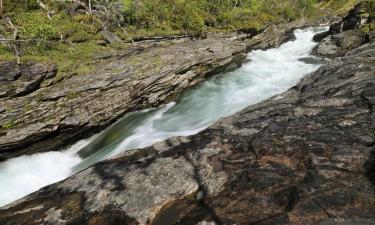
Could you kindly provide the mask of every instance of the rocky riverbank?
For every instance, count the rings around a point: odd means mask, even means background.
[[[313,53],[319,56],[328,58],[332,58],[344,56],[347,52],[364,44],[369,42],[374,39],[374,32],[370,28],[375,25],[371,18],[371,13],[369,13],[370,8],[369,4],[363,2],[359,4],[352,10],[340,21],[336,22],[330,26],[329,31],[315,36],[314,40],[321,43],[314,49]]]
[[[49,186],[14,203],[0,209],[0,224],[87,224],[92,225],[123,224],[294,224],[339,225],[374,224],[375,218],[375,132],[375,45],[369,32],[367,43],[347,48],[343,57],[335,57],[316,72],[307,76],[297,85],[286,92],[244,110],[217,123],[195,136],[173,138],[145,149],[129,151],[121,156],[102,162],[63,181]],[[355,32],[374,18],[370,18],[368,22],[358,21],[351,31]],[[332,38],[332,34],[327,33],[325,38]],[[326,43],[322,41],[318,48]]]
[[[170,40],[147,40],[136,43],[128,49],[114,52],[104,52],[100,55],[96,55],[89,72],[64,78],[56,76],[58,68],[53,64],[30,62],[18,66],[15,62],[0,62],[0,100],[0,160],[22,155],[45,151],[58,150],[78,140],[89,136],[103,129],[128,113],[145,108],[153,107],[172,100],[182,91],[191,87],[204,80],[209,76],[222,71],[234,69],[240,66],[245,57],[246,52],[253,49],[274,47],[293,38],[293,28],[311,25],[311,21],[301,20],[300,21],[268,27],[260,34],[238,32],[229,34],[213,34],[204,39],[193,40],[182,37]]]

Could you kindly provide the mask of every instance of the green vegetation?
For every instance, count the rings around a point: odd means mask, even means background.
[[[369,0],[365,1],[366,3],[366,10],[369,14],[370,17],[374,20],[375,16],[375,0]],[[375,22],[375,21],[373,21],[371,22]]]
[[[36,0],[3,0],[4,7],[0,17],[9,17],[18,31],[18,39],[22,41],[17,43],[23,60],[51,60],[57,63],[59,67],[59,73],[64,74],[87,72],[90,62],[93,54],[103,51],[120,48],[127,48],[127,44],[116,43],[111,45],[105,42],[100,32],[103,29],[107,29],[126,41],[140,37],[144,37],[186,34],[197,37],[203,37],[206,32],[214,31],[253,30],[261,29],[271,23],[294,20],[303,17],[312,17],[316,15],[321,15],[321,8],[327,14],[331,14],[335,10],[343,10],[355,4],[356,0],[287,0],[283,1],[275,0],[91,0],[93,6],[91,14],[87,4],[87,0],[81,0],[81,7],[74,10],[74,6],[77,2],[50,0],[41,0],[46,7],[42,7]],[[13,48],[9,43],[5,46],[0,44],[0,59],[9,59],[14,57]],[[11,38],[13,33],[8,24],[1,22],[0,33],[4,38]]]
[[[22,61],[36,60],[37,61],[53,61],[57,63],[59,68],[59,76],[66,74],[85,72],[90,68],[88,65],[93,53],[105,50],[105,47],[96,44],[100,37],[97,33],[101,30],[100,20],[91,15],[84,14],[68,15],[65,9],[68,3],[64,3],[64,5],[50,4],[49,8],[53,13],[50,20],[47,16],[47,12],[39,6],[35,0],[5,0],[3,13],[10,18],[15,27],[18,29],[18,38],[21,42],[16,42],[20,50]],[[0,59],[14,59],[13,48],[8,42],[5,46],[0,44]],[[0,26],[0,34],[9,40],[12,36],[13,32],[9,25],[4,22]]]
[[[14,121],[10,120],[12,121],[9,121],[2,125],[2,128],[7,129],[12,129],[10,128],[14,127]]]
[[[325,1],[320,1],[319,7],[322,12],[328,15],[332,13],[338,14],[341,15],[346,13],[351,9],[360,1],[358,0],[329,0]]]
[[[362,11],[362,16],[369,17],[370,19],[369,23],[365,24],[361,29],[362,32],[365,33],[370,34],[371,36],[373,35],[374,35],[375,29],[375,0],[366,0],[368,1],[364,1],[365,5],[364,8],[366,9],[363,13]],[[371,35],[370,32],[371,33],[373,34]]]
[[[165,0],[144,0],[140,1],[132,0],[123,0],[124,10],[126,22],[130,27],[138,29],[154,30],[155,29],[168,31],[175,30],[194,35],[199,35],[203,32],[212,29],[248,29],[252,28],[257,29],[268,23],[276,21],[292,20],[302,16],[310,16],[314,14],[315,8],[315,0],[291,0],[282,2],[275,0],[262,1],[256,0]]]

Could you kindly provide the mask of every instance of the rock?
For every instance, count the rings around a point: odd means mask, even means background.
[[[18,67],[17,63],[10,61],[3,61],[1,62],[0,63],[0,81],[4,82],[5,81],[14,81],[18,79],[21,74],[21,72],[19,66]]]
[[[374,3],[370,0],[371,1],[362,1],[355,6],[352,10],[350,10],[347,16],[343,18],[343,31],[357,29],[361,27],[364,24],[368,22],[370,15],[371,14],[367,11],[372,9],[371,8],[371,4],[373,4]]]
[[[298,60],[307,64],[311,64],[318,65],[323,64],[327,62],[327,60],[317,57],[316,57],[310,56],[312,57],[307,57],[301,58]]]
[[[371,22],[375,19],[370,16],[372,12],[371,11],[374,3],[370,1],[362,1],[354,7],[342,20],[332,24],[328,32],[319,34],[314,37],[314,40],[319,41],[319,45],[314,48],[313,54],[324,57],[330,58],[339,57],[343,56],[346,52],[357,48],[362,45],[371,41],[372,39],[371,32],[362,32],[361,27],[365,25],[369,27]]]
[[[375,197],[374,193],[375,149],[369,140],[375,140],[374,123],[375,43],[369,43],[348,53],[343,57],[332,60],[315,72],[305,77],[299,84],[282,94],[247,108],[232,116],[225,118],[198,134],[188,137],[170,139],[147,148],[129,151],[124,154],[97,164],[63,181],[46,187],[18,201],[0,209],[0,224],[8,225],[45,224],[94,224],[98,225],[123,224],[282,224],[303,225],[307,224],[330,225],[372,224],[375,220]]]
[[[354,219],[351,218],[347,219],[327,219],[313,225],[360,225],[358,224],[365,225],[372,225],[374,224],[374,220],[370,218],[369,219],[359,218],[361,219],[352,218]]]
[[[343,33],[343,23],[344,22],[341,21],[337,22],[331,25],[328,32],[332,35],[341,33],[342,31]]]
[[[105,46],[107,45],[107,41],[103,40],[100,40],[96,41],[97,46],[98,45]]]
[[[339,34],[333,35],[331,35],[323,39],[318,46],[313,49],[313,54],[320,56],[326,57],[330,58],[343,56],[347,52],[353,49],[357,48],[367,42],[366,39],[365,35],[358,31],[346,31],[344,32]]]
[[[88,8],[83,2],[77,1],[78,2],[74,1],[76,2],[72,2],[70,6],[66,9],[66,11],[68,15],[73,16],[80,10],[82,10],[86,12],[90,10]]]
[[[21,76],[14,82],[2,83],[6,87],[0,89],[0,108],[7,108],[0,116],[0,160],[21,155],[45,151],[58,150],[82,138],[88,137],[113,123],[127,114],[134,111],[157,106],[174,100],[182,91],[194,86],[214,74],[240,66],[244,59],[243,54],[250,50],[277,46],[291,38],[291,32],[294,28],[305,26],[310,21],[303,20],[270,27],[260,34],[254,37],[244,33],[209,34],[207,38],[194,40],[183,37],[178,37],[174,39],[146,40],[135,43],[126,49],[110,52],[105,52],[93,57],[92,71],[79,75],[69,75],[64,78],[58,77],[50,79],[54,74],[55,69],[39,64],[24,66],[24,69],[34,71],[32,76],[27,76],[28,82]],[[14,72],[13,66],[6,67]],[[14,75],[6,75],[13,79]],[[118,39],[112,37],[109,33],[109,38]]]
[[[26,95],[30,93],[39,88],[41,84],[44,80],[53,78],[56,74],[57,69],[56,65],[52,64],[47,64],[31,62],[25,63],[19,65],[15,62],[11,61],[4,61],[0,63],[0,87],[2,87],[0,94],[0,98],[20,96]]]
[[[328,37],[329,33],[330,34],[328,30],[327,32],[323,32],[316,34],[313,38],[314,41],[316,42],[320,42],[327,37]]]
[[[313,39],[316,42],[320,42],[324,39],[328,37],[329,35],[333,35],[341,33],[343,30],[343,22],[341,21],[334,23],[330,25],[329,31],[316,34]]]
[[[122,41],[118,36],[113,33],[106,30],[102,30],[101,32],[100,30],[100,33],[104,39],[106,41],[111,44],[117,43],[121,43]]]

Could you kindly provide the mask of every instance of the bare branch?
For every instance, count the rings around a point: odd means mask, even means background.
[[[127,29],[121,28],[124,33],[128,36],[130,37],[130,36],[126,30]],[[134,40],[132,39],[134,38],[130,38],[131,41],[133,45],[135,44]]]
[[[88,0],[89,13],[91,16],[92,12],[92,9],[91,0]]]
[[[0,0],[0,16],[4,15],[3,14],[3,0]]]
[[[10,39],[0,39],[0,42],[31,42],[36,40],[24,40],[16,39],[18,40]]]
[[[18,30],[14,25],[11,20],[10,17],[6,17],[5,20],[6,24],[7,22],[8,24],[13,31],[13,35],[12,36],[14,41],[16,41],[18,38]],[[14,43],[12,44],[15,55],[17,59],[17,63],[20,64],[21,64],[21,60],[20,55],[19,48],[18,44]]]
[[[48,8],[41,0],[37,0],[38,5],[44,10],[46,11],[48,19],[52,20],[51,13]]]

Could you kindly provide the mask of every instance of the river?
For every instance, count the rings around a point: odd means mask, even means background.
[[[222,117],[228,116],[248,106],[285,91],[297,83],[304,76],[316,70],[321,66],[322,60],[310,55],[317,43],[313,42],[313,35],[328,29],[324,28],[310,28],[295,31],[295,40],[287,42],[279,47],[266,50],[255,50],[248,54],[248,62],[238,69],[234,71],[216,75],[194,88],[185,92],[174,102],[159,107],[138,112],[128,116],[96,135],[86,140],[82,140],[64,151],[58,152],[48,152],[14,158],[0,164],[0,206],[10,203],[49,184],[57,182],[95,163],[130,149],[143,148],[175,136],[186,136],[196,134]]]

